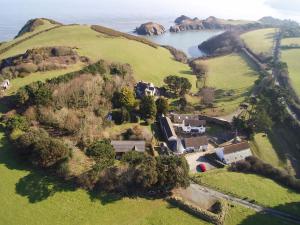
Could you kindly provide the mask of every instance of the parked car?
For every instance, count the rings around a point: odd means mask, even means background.
[[[196,170],[199,172],[206,172],[207,168],[206,170],[206,165],[202,163],[198,165],[197,164]]]

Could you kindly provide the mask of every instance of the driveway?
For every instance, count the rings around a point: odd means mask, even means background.
[[[190,172],[193,173],[197,173],[196,167],[201,163],[203,163],[206,167],[207,170],[215,169],[217,167],[215,167],[211,164],[207,160],[204,156],[208,153],[212,153],[214,151],[214,147],[210,144],[209,143],[208,150],[205,152],[201,152],[189,153],[185,155],[185,157],[188,163],[190,168]]]

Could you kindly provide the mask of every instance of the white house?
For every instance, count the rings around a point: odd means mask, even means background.
[[[186,152],[193,151],[204,151],[208,150],[208,138],[205,136],[200,136],[198,137],[184,138],[183,141],[185,149]]]
[[[204,120],[186,119],[185,121],[184,119],[181,125],[183,132],[190,133],[198,133],[202,134],[205,133],[206,129],[205,124],[206,126],[206,121]]]
[[[11,82],[7,79],[5,80],[1,83],[1,89],[7,89],[9,87],[10,83]]]
[[[247,157],[252,156],[252,154],[249,143],[247,141],[243,141],[245,142],[231,144],[221,147],[215,149],[216,154],[219,159],[226,164],[230,164],[243,160]]]
[[[135,89],[137,97],[142,98],[144,96],[153,96],[157,95],[157,89],[154,85],[153,83],[149,83],[141,81],[136,84]]]

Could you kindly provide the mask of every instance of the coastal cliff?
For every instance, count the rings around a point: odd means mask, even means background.
[[[151,35],[149,36],[156,35],[160,35],[166,32],[166,29],[161,25],[157,23],[149,22],[147,23],[145,23],[136,28],[135,32],[140,35]]]

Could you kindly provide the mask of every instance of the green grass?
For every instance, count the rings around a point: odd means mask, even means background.
[[[243,207],[239,205],[234,204],[230,204],[230,207],[225,219],[225,225],[253,225],[257,224],[266,225],[282,225],[286,224],[286,225],[290,224],[291,225],[291,223],[286,222],[279,219],[278,218],[263,214],[259,213],[256,213],[254,210]]]
[[[179,224],[183,225],[190,224],[208,224],[184,212],[177,208],[172,207],[166,202],[162,200],[149,200],[140,198],[132,199],[128,198],[120,199],[107,195],[89,195],[85,190],[76,190],[69,185],[60,183],[39,172],[27,170],[26,166],[16,160],[16,158],[6,140],[2,131],[0,135],[1,140],[0,145],[0,172],[1,176],[0,189],[0,200],[1,204],[0,217],[0,225],[18,225],[22,224],[31,225],[62,225],[102,224],[119,225],[157,225],[161,224],[168,225]]]
[[[300,49],[291,49],[287,50],[282,50],[282,55],[281,53],[282,61],[287,63],[289,72],[289,75],[293,89],[295,90],[298,96],[300,96],[300,65],[299,61],[300,53]],[[300,39],[299,37],[299,41],[300,43]]]
[[[293,191],[276,183],[270,179],[264,178],[256,175],[230,172],[224,169],[218,170],[213,170],[203,174],[195,175],[195,179],[199,183],[203,184],[222,191],[223,192],[232,194],[241,198],[246,198],[250,200],[255,200],[259,204],[269,207],[288,212],[292,214],[299,215],[300,209],[300,194]]]
[[[65,69],[51,71],[43,72],[39,72],[33,73],[23,78],[20,77],[12,80],[11,83],[11,85],[7,92],[8,95],[15,93],[20,87],[24,86],[36,81],[45,81],[45,80],[60,76],[67,73],[72,72],[79,70],[83,67],[83,64],[81,63],[78,64],[69,66],[69,68]]]
[[[276,167],[279,167],[283,165],[283,163],[278,154],[271,143],[269,138],[266,134],[262,133],[258,133],[254,135],[254,138],[252,142],[251,141],[252,149],[257,157],[258,157],[264,161],[271,164]]]
[[[246,95],[247,97],[253,86],[255,81],[258,77],[258,73],[252,68],[256,68],[251,64],[249,63],[244,55],[235,54],[228,55],[210,59],[203,61],[203,63],[207,65],[208,69],[208,73],[207,78],[206,85],[220,90],[227,91],[233,90],[234,92],[233,96],[227,97],[222,96],[219,98],[217,98],[216,105],[218,109],[214,109],[225,115],[229,114],[235,111],[238,107],[245,99]]]
[[[88,26],[73,25],[75,26],[64,26],[38,35],[20,44],[1,55],[0,54],[0,59],[22,53],[29,49],[36,47],[49,46],[56,46],[61,45],[66,46],[77,47],[80,55],[84,55],[94,60],[103,59],[125,63],[133,65],[135,80],[143,80],[155,83],[157,86],[162,86],[164,77],[171,75],[179,75],[188,78],[193,85],[193,91],[196,91],[196,77],[192,75],[191,70],[188,65],[173,60],[173,57],[167,49],[160,47],[156,49],[148,45],[138,42],[119,37],[110,37],[93,30]]]
[[[259,54],[264,53],[262,54],[268,55],[268,56],[272,54],[272,50],[274,41],[274,36],[276,32],[276,28],[268,28],[266,29],[260,29],[248,32],[241,35],[242,40],[243,40],[246,44],[254,53]]]

